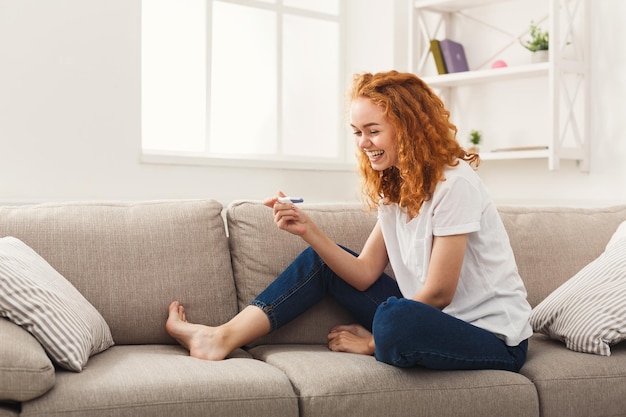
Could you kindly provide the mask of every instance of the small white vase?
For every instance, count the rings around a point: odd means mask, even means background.
[[[547,62],[549,58],[549,51],[547,50],[539,50],[532,53],[531,60],[532,63],[538,63]]]

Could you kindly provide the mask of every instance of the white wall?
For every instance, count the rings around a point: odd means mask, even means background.
[[[214,198],[224,203],[241,198],[261,199],[280,190],[304,196],[309,201],[353,201],[359,198],[359,178],[355,172],[339,172],[140,164],[140,0],[0,0],[0,202],[31,202],[57,200],[111,199]],[[571,164],[564,163],[560,171],[549,172],[545,161],[486,161],[479,171],[489,186],[497,202],[552,203],[593,205],[626,201],[626,141],[620,127],[626,93],[626,51],[621,39],[625,38],[626,3],[621,0],[592,1],[593,37],[593,146],[591,174],[582,174]],[[392,6],[388,0],[350,0],[348,73],[406,68],[404,37],[406,0],[395,0]]]

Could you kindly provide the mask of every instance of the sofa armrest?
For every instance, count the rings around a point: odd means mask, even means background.
[[[6,319],[0,317],[0,401],[27,401],[38,397],[46,393],[55,385],[55,370],[51,361],[40,344],[30,333]]]

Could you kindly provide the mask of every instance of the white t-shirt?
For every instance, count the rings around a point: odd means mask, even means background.
[[[452,302],[442,311],[467,322],[492,332],[510,346],[515,346],[533,334],[529,321],[531,308],[526,299],[527,294],[517,268],[506,230],[484,184],[467,162],[461,160],[457,166],[445,168],[443,181],[438,184],[431,199],[424,202],[418,215],[409,221],[407,213],[394,204],[379,206],[378,215],[390,262],[403,297],[412,298],[422,288],[426,280],[433,240],[433,236],[468,234],[467,245],[457,288]]]

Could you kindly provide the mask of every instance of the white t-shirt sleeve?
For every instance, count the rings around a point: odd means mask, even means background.
[[[471,233],[480,230],[480,227],[483,199],[479,188],[470,182],[467,178],[456,176],[450,176],[448,179],[439,185],[440,188],[433,197],[433,211],[432,215],[433,235],[438,236],[442,236]]]

